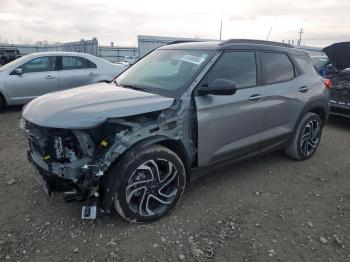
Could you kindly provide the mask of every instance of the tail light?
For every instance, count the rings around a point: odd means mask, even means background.
[[[331,80],[332,79],[324,79],[323,82],[326,88],[331,89],[333,88],[333,84]]]

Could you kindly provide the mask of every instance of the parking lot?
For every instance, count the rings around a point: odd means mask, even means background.
[[[84,221],[80,219],[80,203],[65,204],[59,195],[49,198],[44,192],[31,175],[31,166],[26,159],[27,143],[17,127],[17,120],[20,115],[20,108],[11,108],[0,115],[0,260],[19,261],[207,261],[350,261],[350,160],[350,122],[332,118],[325,128],[320,148],[310,160],[302,162],[293,161],[278,152],[222,168],[209,175],[205,175],[190,183],[181,202],[170,215],[154,223],[143,225],[136,225],[125,222],[114,213],[110,215],[98,214],[98,219],[94,221]]]

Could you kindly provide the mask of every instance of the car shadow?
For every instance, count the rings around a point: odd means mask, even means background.
[[[250,175],[253,176],[258,170],[260,171],[265,170],[265,173],[269,173],[270,168],[277,162],[294,163],[297,161],[291,159],[284,154],[283,150],[277,150],[277,151],[266,153],[268,154],[259,154],[255,156],[242,160],[235,162],[228,162],[218,166],[211,168],[213,169],[204,170],[194,173],[190,180],[190,188],[191,186],[193,191],[198,185],[205,184],[215,184],[215,181],[235,177],[239,180],[239,177],[246,177]]]
[[[9,106],[7,107],[1,112],[0,113],[6,113],[15,112],[19,112],[21,111],[23,107],[22,105],[17,105],[19,106]]]

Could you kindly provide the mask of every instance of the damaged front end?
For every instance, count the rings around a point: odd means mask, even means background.
[[[183,131],[186,130],[185,125],[190,124],[190,119],[183,111],[185,107],[175,104],[168,109],[131,116],[109,119],[96,127],[88,129],[69,129],[40,127],[22,118],[20,122],[20,127],[29,141],[28,159],[33,165],[36,177],[39,182],[49,194],[53,192],[63,192],[64,198],[67,202],[74,201],[88,201],[83,208],[82,217],[92,219],[96,217],[96,202],[103,199],[103,209],[108,213],[114,197],[111,183],[116,183],[110,176],[106,178],[105,174],[111,165],[127,150],[132,146],[143,140],[155,137],[171,138],[181,140],[187,145],[191,145],[192,137],[188,137]]]
[[[40,127],[33,124],[22,118],[20,121],[20,127],[25,135],[29,140],[28,160],[32,163],[36,179],[43,187],[46,192],[50,195],[54,192],[63,192],[65,201],[69,202],[87,200],[91,202],[99,197],[100,185],[100,177],[103,173],[96,160],[96,156],[106,148],[107,142],[102,139],[99,144],[93,139],[100,139],[92,136],[88,130],[71,130]]]

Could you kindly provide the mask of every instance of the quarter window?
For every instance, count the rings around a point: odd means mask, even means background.
[[[51,56],[47,57],[42,57],[36,58],[28,62],[21,66],[23,73],[42,72],[49,71],[53,71],[55,70],[56,58],[57,57]]]
[[[318,74],[311,60],[306,58],[307,57],[301,56],[294,56],[294,58],[299,65],[305,73],[309,74],[310,75],[318,75]]]
[[[95,68],[97,67],[96,64],[95,64],[87,59],[81,57],[67,56],[63,56],[62,59],[62,70],[84,69],[91,68]]]
[[[295,72],[294,67],[292,63],[286,54],[278,53],[267,52],[263,52],[261,58],[262,56],[262,62],[264,69],[265,84],[269,84],[286,81],[291,79],[295,76]]]
[[[238,88],[243,87],[253,86],[257,84],[256,61],[254,52],[246,51],[231,51],[223,54],[219,60],[208,74],[208,84],[212,83],[216,79],[220,78],[229,80],[234,82]]]

